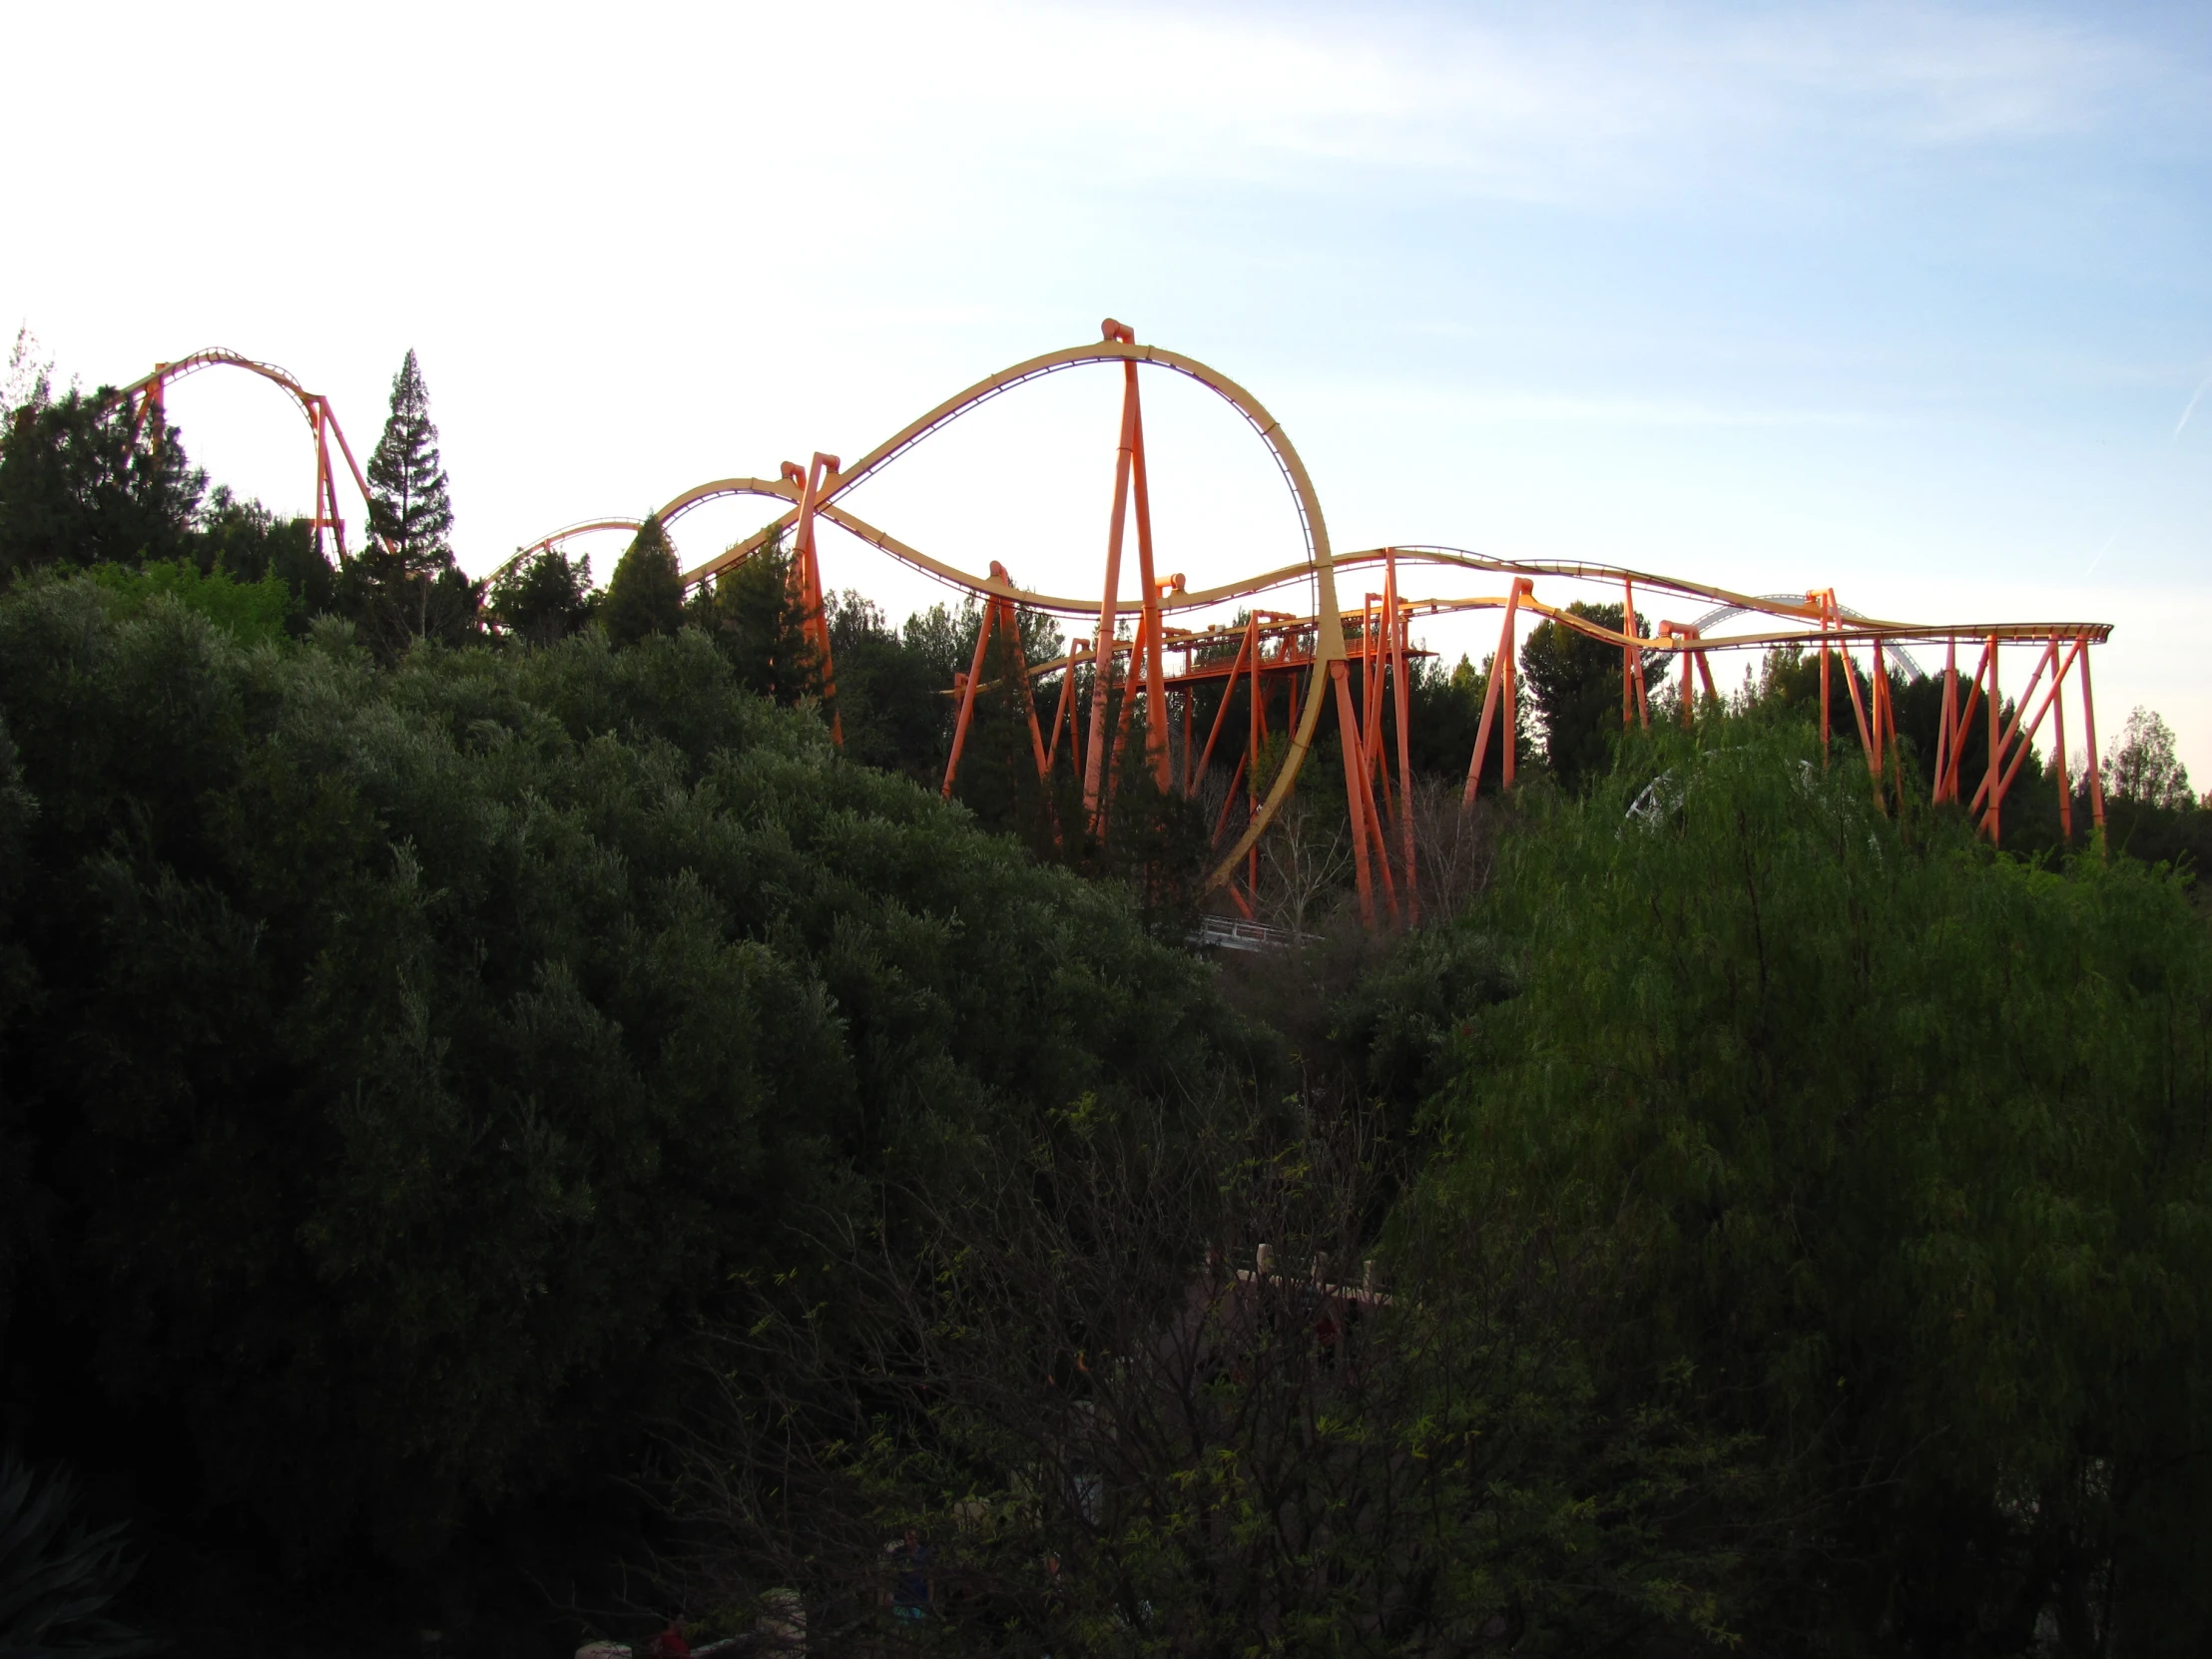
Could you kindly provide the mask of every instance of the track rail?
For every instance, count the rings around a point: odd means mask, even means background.
[[[1172,771],[1164,705],[1180,689],[1187,728],[1191,688],[1200,681],[1250,684],[1256,745],[1266,727],[1258,712],[1264,687],[1287,680],[1295,718],[1281,767],[1208,878],[1250,912],[1235,880],[1254,880],[1257,845],[1292,794],[1333,696],[1343,736],[1363,907],[1374,917],[1372,870],[1392,913],[1418,907],[1412,840],[1406,822],[1405,690],[1412,618],[1498,609],[1504,617],[1463,799],[1472,804],[1494,728],[1510,788],[1517,721],[1517,641],[1522,611],[1622,652],[1622,720],[1649,722],[1647,663],[1679,664],[1684,718],[1696,703],[1695,675],[1717,696],[1708,658],[1715,651],[1818,647],[1824,745],[1828,737],[1831,673],[1839,664],[1878,797],[1902,783],[1886,662],[1893,657],[1917,679],[1926,673],[1905,647],[1944,645],[1942,724],[1936,757],[1936,799],[1957,800],[1963,736],[1987,688],[1990,768],[1971,807],[1994,838],[2005,789],[2045,716],[2055,716],[2062,821],[2070,827],[2060,687],[2077,676],[2088,751],[2087,783],[2097,824],[2103,823],[2087,650],[2110,639],[2111,624],[2092,621],[1914,621],[1866,616],[1840,605],[1832,588],[1756,595],[1623,564],[1502,558],[1443,544],[1395,544],[1335,554],[1312,475],[1279,421],[1247,388],[1200,360],[1136,339],[1128,327],[1108,318],[1098,340],[1043,353],[981,378],[902,427],[847,466],[819,452],[808,467],[787,461],[777,477],[729,476],[698,484],[669,499],[655,515],[667,526],[708,502],[751,496],[776,503],[770,523],[682,573],[687,588],[712,581],[787,534],[795,534],[796,579],[820,611],[814,528],[820,519],[932,579],[985,601],[988,615],[1010,619],[1018,607],[1098,622],[1093,637],[1026,674],[1064,680],[1053,734],[1081,752],[1071,693],[1079,667],[1092,681],[1087,807],[1103,813],[1103,746],[1118,754],[1132,708],[1144,699],[1147,758],[1164,788]],[[1048,375],[1101,366],[1121,369],[1126,390],[1104,585],[1099,600],[1020,589],[999,565],[982,575],[936,557],[856,514],[842,498],[968,413]],[[1154,576],[1138,370],[1173,372],[1206,387],[1234,408],[1271,453],[1298,519],[1305,558],[1198,590]],[[221,347],[163,363],[114,395],[132,401],[137,419],[162,410],[168,385],[211,366],[242,368],[277,385],[303,413],[315,445],[315,536],[328,528],[347,557],[331,441],[364,505],[368,487],[327,401],[282,368]],[[643,520],[614,515],[567,525],[523,546],[484,581],[486,589],[525,560],[591,534],[636,533]],[[1590,586],[1620,598],[1621,626],[1536,597],[1536,583]],[[1185,630],[1165,620],[1276,596],[1303,589],[1294,611],[1251,609],[1249,620]],[[2034,651],[2036,665],[2007,725],[1999,721],[1999,665],[2006,649]],[[1496,578],[1502,593],[1405,595],[1400,583],[1428,579]],[[1134,600],[1121,593],[1120,563],[1127,506],[1134,506],[1141,580]],[[945,786],[949,791],[983,662],[979,639],[975,665],[953,690],[963,700]],[[1640,632],[1638,594],[1698,608],[1694,621],[1663,620]],[[1395,696],[1400,777],[1393,797],[1382,739],[1382,706]],[[1339,602],[1339,572],[1382,582],[1355,610]],[[1235,665],[1193,669],[1193,651],[1236,643]],[[1981,655],[1960,705],[1959,642]],[[1119,735],[1105,729],[1115,677],[1124,675]],[[1402,846],[1394,878],[1383,816],[1398,818]],[[1356,723],[1350,683],[1357,668],[1363,714]],[[1721,637],[1710,630],[1740,617],[1752,625]],[[1167,676],[1164,657],[1183,652],[1184,673]],[[2030,721],[2027,709],[2048,674],[2042,705]],[[1193,787],[1186,734],[1182,788]],[[1039,767],[1051,758],[1038,734]]]
[[[344,520],[338,504],[337,479],[330,450],[333,439],[361,504],[364,525],[368,518],[369,491],[361,471],[326,396],[308,391],[297,378],[278,366],[224,347],[208,347],[173,361],[157,363],[152,371],[112,394],[115,400],[130,402],[136,423],[144,424],[149,414],[166,415],[166,390],[174,382],[215,366],[242,369],[275,384],[292,399],[308,425],[315,452],[314,511],[309,519],[319,553],[323,530],[331,531],[341,563],[348,557]],[[365,531],[370,545],[381,545],[372,527]],[[163,426],[156,421],[157,440]]]

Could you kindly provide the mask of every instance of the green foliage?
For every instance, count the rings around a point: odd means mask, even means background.
[[[1056,779],[1053,794],[1028,797],[1040,822],[1066,826],[1070,831],[1059,845],[1061,857],[1093,874],[1127,881],[1137,896],[1148,925],[1161,937],[1181,940],[1196,924],[1201,898],[1200,887],[1211,861],[1211,827],[1198,803],[1158,784],[1145,752],[1145,733],[1140,712],[1132,715],[1113,778],[1101,833],[1084,833],[1081,785],[1070,768]],[[1119,715],[1118,695],[1110,709],[1107,731],[1111,734]],[[1026,752],[1026,727],[1017,736]]]
[[[528,557],[508,571],[491,587],[490,611],[510,634],[533,647],[545,647],[582,630],[590,621],[595,610],[589,554],[572,560],[564,552],[548,549]]]
[[[822,694],[824,665],[805,631],[809,610],[794,580],[794,560],[773,537],[751,557],[700,588],[690,605],[691,618],[710,633],[733,663],[742,685],[787,707]]]
[[[648,515],[632,543],[617,563],[598,611],[610,639],[618,645],[632,645],[653,636],[674,634],[684,623],[684,599],[681,576],[673,546],[656,515]]]
[[[367,465],[370,528],[411,577],[430,578],[452,558],[448,537],[453,523],[448,480],[439,455],[437,428],[430,418],[427,389],[414,350],[410,347],[392,384],[388,417]]]
[[[215,487],[201,516],[194,551],[203,572],[223,572],[239,583],[258,583],[274,574],[289,590],[295,615],[302,618],[329,610],[335,594],[336,571],[320,550],[307,519],[278,520],[258,501],[239,502],[226,486]]]
[[[1607,771],[1623,729],[1622,714],[1623,668],[1620,649],[1546,618],[1532,630],[1520,651],[1521,672],[1543,729],[1545,760],[1561,787],[1574,790]],[[1607,629],[1622,630],[1623,605],[1576,602],[1567,607],[1571,613]],[[1635,632],[1644,633],[1644,618],[1635,618]],[[1647,676],[1657,668],[1647,664]]]
[[[2139,706],[2132,710],[2120,733],[2113,740],[2103,760],[2105,789],[2115,798],[2169,810],[2185,810],[2197,806],[2185,766],[2178,759],[2174,734],[2158,713]]]
[[[475,1507],[619,1465],[637,1423],[680,1398],[685,1331],[801,1250],[795,1217],[857,1204],[890,1172],[926,1187],[948,1148],[1082,1096],[1116,1100],[1212,1065],[1221,1028],[1198,963],[1148,942],[1118,892],[1037,865],[919,790],[835,760],[820,727],[744,691],[724,658],[696,631],[615,651],[593,636],[526,653],[415,651],[380,673],[328,622],[299,651],[248,647],[163,595],[136,609],[83,582],[24,585],[0,601],[0,713],[23,743],[20,778],[39,812],[19,832],[26,892],[9,933],[36,990],[6,1024],[0,1191],[27,1195],[4,1229],[18,1300],[6,1344],[76,1357],[44,1378],[56,1411],[87,1390],[188,1443],[210,1502],[242,1505],[298,1557],[323,1556],[363,1527],[390,1553],[419,1560]]]
[[[284,638],[293,609],[292,593],[283,579],[273,571],[256,582],[237,581],[220,569],[206,575],[192,562],[181,559],[137,569],[116,565],[95,566],[90,578],[134,611],[142,609],[157,596],[164,596],[224,627],[244,643],[273,642]]]
[[[1772,648],[1762,657],[1756,678],[1744,700],[1744,711],[1784,724],[1818,726],[1822,714],[1820,651],[1793,644]],[[1827,714],[1832,744],[1852,752],[1860,749],[1851,691],[1840,660],[1831,656],[1827,700]],[[1863,700],[1868,690],[1863,674],[1858,681]],[[1901,708],[1901,727],[1908,724]]]
[[[1486,656],[1479,667],[1464,656],[1447,672],[1437,659],[1417,659],[1412,666],[1409,689],[1411,758],[1416,772],[1463,786],[1480,726],[1480,718],[1494,659]],[[1516,767],[1524,769],[1536,758],[1526,676],[1516,679]],[[1482,792],[1493,794],[1501,788],[1505,749],[1503,727],[1507,712],[1501,705],[1493,717],[1493,732],[1481,782]]]
[[[403,650],[409,635],[456,645],[479,634],[480,593],[457,568],[448,539],[453,521],[448,479],[439,455],[437,428],[430,418],[427,389],[411,347],[393,381],[388,417],[367,465],[370,528],[375,540],[355,558],[339,583],[339,610],[353,619],[370,647],[388,661]]]
[[[726,1606],[773,1584],[806,1583],[826,1626],[855,1631],[844,1651],[877,1651],[856,1629],[896,1630],[875,1603],[885,1535],[912,1524],[934,1548],[934,1624],[953,1651],[1077,1655],[1678,1652],[1702,1634],[1721,1639],[1737,1561],[1716,1511],[1758,1495],[1740,1468],[1742,1447],[1687,1423],[1668,1392],[1608,1410],[1579,1356],[1605,1315],[1584,1263],[1536,1238],[1499,1239],[1481,1219],[1437,1207],[1402,1229],[1387,1262],[1389,1301],[1346,1293],[1371,1196],[1383,1159],[1349,1120],[1302,1109],[1290,1123],[1248,1117],[1202,1093],[1172,1115],[1115,1117],[1078,1106],[1026,1140],[987,1147],[958,1207],[933,1207],[914,1254],[845,1225],[824,1241],[846,1265],[837,1300],[855,1340],[826,1349],[809,1287],[793,1286],[771,1316],[728,1338],[732,1354],[772,1354],[732,1378],[725,1409],[682,1458],[676,1503],[706,1544],[688,1579]]]
[[[1493,939],[1471,927],[1446,925],[1412,932],[1381,962],[1355,982],[1332,1010],[1335,1039],[1363,1059],[1361,1082],[1370,1097],[1389,1110],[1394,1133],[1406,1134],[1418,1105],[1450,1081],[1462,1023],[1473,1011],[1510,997],[1518,988],[1511,966],[1503,959]]]
[[[186,555],[206,476],[190,467],[178,432],[157,414],[138,426],[127,403],[107,388],[88,396],[74,389],[54,399],[41,377],[21,404],[9,410],[0,437],[0,580],[45,566],[81,567],[101,563],[160,562]]]
[[[1020,643],[996,628],[986,648],[954,791],[986,829],[1015,834],[1040,855],[1050,856],[1060,830],[1046,781],[1040,778],[1030,729],[1035,704],[1026,682]],[[1080,810],[1070,815],[1069,827],[1081,837]],[[961,699],[956,696],[944,699],[956,716]]]
[[[2212,897],[2204,880],[2204,871],[2212,865],[2212,812],[2199,805],[2164,807],[2127,797],[2110,797],[2107,802],[2107,839],[2110,849],[2148,862],[2171,864],[2181,875],[2201,909]],[[2077,792],[2074,811],[2077,827],[2088,823],[2089,806],[2085,791]]]
[[[10,1451],[0,1455],[0,1652],[17,1659],[122,1659],[157,1646],[106,1616],[106,1610],[134,1575],[120,1524],[94,1529],[73,1518],[74,1482],[63,1472],[39,1478]]]
[[[956,613],[941,602],[909,615],[899,634],[906,649],[925,665],[929,678],[942,690],[949,691],[956,674],[965,672],[971,660],[981,618],[981,604],[971,594]]]
[[[481,586],[466,576],[450,556],[427,583],[419,612],[422,637],[452,648],[473,642],[483,637],[482,609],[484,594]]]
[[[937,662],[888,625],[878,607],[854,591],[830,596],[827,605],[836,685],[836,713],[842,729],[844,753],[853,762],[892,771],[932,786],[941,781],[948,737],[950,674],[936,676]]]
[[[1694,745],[1669,739],[1510,846],[1483,917],[1512,950],[1523,993],[1471,1014],[1435,1118],[1454,1148],[1435,1190],[1468,1212],[1599,1251],[1617,1266],[1620,1325],[1602,1357],[1601,1387],[1636,1392],[1679,1373],[1715,1431],[1756,1434],[1796,1506],[1787,1548],[1772,1554],[1756,1625],[1781,1644],[1969,1654],[2019,1651],[2048,1607],[2073,1652],[2164,1653],[2211,1614],[2212,1528],[2204,1524],[2212,1382],[2205,1346],[2212,1251],[2212,943],[2172,877],[2123,860],[2041,868],[1986,854],[1950,815],[1899,825],[1873,810],[1861,771],[1823,772],[1807,734],[1720,722]]]

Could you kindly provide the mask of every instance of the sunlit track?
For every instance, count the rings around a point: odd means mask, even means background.
[[[1050,745],[1035,735],[1039,768],[1054,766],[1064,737],[1085,787],[1085,807],[1103,825],[1113,782],[1105,758],[1109,709],[1119,709],[1115,755],[1135,707],[1144,710],[1146,755],[1161,788],[1197,788],[1189,735],[1177,777],[1168,706],[1180,694],[1186,729],[1198,685],[1247,683],[1256,715],[1270,686],[1283,680],[1295,720],[1288,752],[1264,800],[1253,798],[1209,881],[1249,911],[1257,845],[1290,795],[1328,702],[1339,710],[1361,898],[1368,915],[1416,911],[1418,874],[1407,819],[1406,680],[1412,619],[1498,609],[1504,619],[1462,799],[1472,806],[1494,740],[1509,789],[1518,737],[1517,628],[1523,611],[1622,652],[1622,721],[1649,724],[1651,669],[1679,664],[1681,715],[1717,692],[1709,661],[1714,651],[1807,647],[1819,653],[1825,747],[1832,673],[1842,673],[1877,797],[1903,781],[1887,666],[1924,676],[1906,643],[1947,646],[1933,794],[1955,801],[1966,726],[1980,702],[1990,706],[1989,772],[1972,804],[1993,838],[2005,789],[2046,716],[2057,718],[2062,816],[2071,830],[2058,688],[2079,669],[2092,816],[2102,826],[2087,648],[2109,638],[2110,624],[2072,621],[1914,622],[1865,616],[1841,606],[1832,588],[1759,596],[1622,564],[1503,558],[1438,544],[1401,544],[1334,554],[1313,480],[1280,423],[1240,384],[1198,360],[1136,341],[1128,327],[1108,319],[1100,341],[1039,355],[972,383],[845,467],[820,453],[810,469],[786,462],[782,477],[719,479],[676,495],[658,514],[665,524],[704,501],[751,493],[781,504],[771,522],[683,573],[687,587],[709,582],[772,543],[792,546],[794,581],[820,600],[816,531],[823,520],[923,575],[984,602],[974,662],[952,689],[960,702],[944,789],[952,790],[992,630],[1023,608],[1096,623],[1060,657],[1024,668],[1029,683],[1062,679]],[[839,499],[963,415],[1046,374],[1114,363],[1125,371],[1124,411],[1100,599],[1022,589],[997,565],[983,575],[942,560],[850,511]],[[1293,498],[1308,556],[1202,589],[1160,579],[1154,570],[1137,369],[1142,366],[1184,374],[1232,404],[1267,446]],[[2008,726],[2000,728],[1999,664],[2006,648],[2033,650],[2038,661]],[[1296,588],[1308,595],[1294,613],[1266,612],[1185,630],[1166,620],[1263,600]],[[1535,595],[1536,582],[1595,589],[1620,607],[1620,627]],[[1497,578],[1504,592],[1410,596],[1399,584],[1420,576]],[[1697,607],[1697,621],[1661,620],[1643,632],[1638,596]],[[1132,508],[1139,548],[1138,592],[1122,593],[1122,544]],[[1352,610],[1337,598],[1340,572],[1382,583]],[[525,552],[630,522],[604,519],[555,533]],[[1981,655],[1959,703],[1958,641]],[[1399,766],[1393,789],[1384,728],[1392,705]],[[1766,621],[1723,636],[1709,630],[1741,616]],[[2026,711],[2047,672],[2051,681],[2032,720]],[[1085,751],[1079,705],[1088,701],[1091,745]],[[1118,626],[1123,609],[1138,613],[1134,630]],[[1361,680],[1356,706],[1349,682],[1356,664]],[[1265,737],[1263,714],[1249,740]]]
[[[1204,788],[1233,694],[1244,681],[1249,727],[1215,827],[1218,858],[1207,883],[1250,916],[1258,892],[1258,845],[1294,791],[1327,707],[1337,712],[1360,903],[1368,919],[1417,917],[1420,874],[1412,835],[1408,682],[1413,620],[1495,609],[1502,619],[1460,802],[1473,806],[1494,746],[1501,787],[1513,787],[1520,718],[1518,633],[1524,613],[1621,652],[1622,722],[1649,726],[1654,676],[1680,675],[1674,710],[1687,722],[1702,697],[1717,700],[1711,653],[1795,647],[1818,655],[1823,749],[1827,748],[1833,676],[1840,673],[1877,801],[1902,798],[1905,776],[1889,670],[1927,677],[1905,646],[1942,645],[1941,700],[1930,790],[1936,802],[1959,802],[1966,737],[1979,710],[1988,723],[1986,772],[1967,807],[1990,839],[1999,836],[2001,803],[2047,718],[2063,831],[2073,832],[2061,690],[2078,681],[2091,818],[2104,825],[2088,652],[2111,636],[2108,622],[2006,620],[1919,622],[1865,616],[1841,606],[1833,587],[1761,596],[1621,564],[1503,558],[1440,544],[1397,544],[1335,554],[1314,480],[1280,422],[1242,385],[1196,359],[1136,340],[1127,326],[1108,318],[1098,340],[1035,356],[974,382],[846,466],[826,452],[782,464],[777,475],[715,478],[674,495],[655,514],[665,528],[706,503],[751,496],[775,503],[770,522],[681,574],[687,589],[710,583],[773,544],[787,549],[835,728],[834,674],[816,543],[822,521],[984,606],[972,663],[949,690],[957,705],[943,791],[953,789],[993,633],[1016,630],[1023,609],[1090,621],[1058,659],[1017,668],[1026,683],[1060,681],[1050,738],[1031,720],[1036,763],[1049,776],[1064,742],[1093,831],[1107,832],[1119,761],[1141,711],[1143,762],[1159,789],[1190,794]],[[1122,418],[1099,598],[1025,590],[998,564],[979,574],[941,559],[853,513],[842,498],[966,414],[1049,374],[1118,365],[1123,379]],[[1201,589],[1155,571],[1139,368],[1181,374],[1231,405],[1267,448],[1297,513],[1306,558]],[[332,437],[364,502],[368,491],[327,402],[281,370],[229,351],[209,350],[164,365],[125,389],[139,419],[160,408],[167,383],[209,365],[243,367],[285,389],[305,414],[315,443],[315,531],[332,530],[341,560],[348,556],[329,452]],[[479,586],[487,590],[524,561],[593,535],[636,534],[644,521],[619,515],[576,522],[526,544]],[[1285,751],[1263,796],[1246,761],[1270,740],[1270,702],[1285,703]],[[1213,731],[1198,756],[1192,704],[1201,685],[1222,688]],[[1998,671],[2008,652],[2034,659],[2024,688],[2006,711]],[[1592,593],[1619,615],[1618,627],[1565,601]],[[1124,540],[1135,525],[1137,591],[1124,593]],[[1677,602],[1696,620],[1643,619],[1652,601]],[[1339,600],[1339,573],[1362,579],[1358,606]],[[1451,592],[1470,576],[1503,591]],[[1536,583],[1571,590],[1557,599],[1537,597]],[[1753,621],[1724,636],[1709,631],[1740,617]],[[1962,677],[1959,644],[1979,661]],[[1291,610],[1260,608],[1295,592]],[[1407,594],[1408,578],[1437,590]]]
[[[113,394],[115,399],[131,404],[135,429],[144,429],[149,413],[157,417],[153,425],[154,441],[160,442],[168,385],[207,368],[221,366],[246,370],[279,387],[296,403],[307,423],[314,447],[315,473],[312,511],[309,521],[319,552],[323,530],[330,530],[340,561],[348,557],[344,519],[339,509],[336,474],[331,464],[330,443],[334,440],[366,514],[368,487],[326,396],[307,391],[298,380],[280,367],[223,348],[205,348],[174,361],[158,363],[152,371]],[[372,529],[366,532],[371,545],[376,539]]]

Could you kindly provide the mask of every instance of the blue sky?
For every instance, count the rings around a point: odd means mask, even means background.
[[[1233,374],[1270,403],[1309,459],[1340,548],[1424,540],[1512,555],[1609,559],[1764,592],[1833,584],[1859,610],[1928,620],[2088,617],[2119,624],[2096,669],[2105,732],[2139,701],[2167,713],[2200,786],[2212,785],[2212,393],[2182,419],[2212,373],[2212,8],[1917,5],[1315,7],[873,6],[546,8],[529,14],[399,4],[361,21],[286,7],[54,8],[10,23],[17,133],[56,135],[13,172],[0,261],[0,320],[28,322],[67,371],[107,380],[218,341],[283,363],[332,396],[358,447],[371,442],[397,357],[420,349],[454,478],[461,559],[479,571],[544,530],[825,448],[850,456],[948,392],[1005,362],[1094,335],[1104,313]],[[1007,402],[918,452],[853,504],[888,529],[973,569],[995,556],[1039,589],[1093,586],[1111,475],[1113,385],[1107,375]],[[1148,406],[1164,559],[1199,580],[1285,555],[1295,534],[1266,460],[1224,409],[1167,387]],[[305,503],[305,446],[264,388],[201,377],[172,401],[198,459],[282,508]],[[934,592],[848,546],[830,572],[904,609]],[[686,521],[686,552],[705,552],[760,516],[738,509]]]

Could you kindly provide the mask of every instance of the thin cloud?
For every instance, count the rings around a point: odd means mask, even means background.
[[[2205,379],[2199,383],[2184,409],[2172,433],[2172,439],[2177,441],[2207,388],[2212,386],[2212,375],[2208,375]]]

